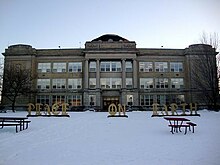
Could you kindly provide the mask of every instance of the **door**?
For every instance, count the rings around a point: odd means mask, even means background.
[[[104,111],[108,111],[108,109],[109,105],[113,103],[117,106],[119,103],[119,97],[104,97],[103,100],[103,109]]]

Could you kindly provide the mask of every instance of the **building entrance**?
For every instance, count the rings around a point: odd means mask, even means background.
[[[104,111],[108,111],[108,108],[110,104],[114,103],[116,105],[120,104],[119,103],[119,97],[104,97],[103,100],[103,109]]]

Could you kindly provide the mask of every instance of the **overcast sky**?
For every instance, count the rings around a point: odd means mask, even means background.
[[[138,48],[158,48],[162,46],[165,48],[186,48],[191,44],[198,43],[199,37],[203,31],[210,33],[217,32],[220,36],[220,0],[0,0],[0,48],[1,54],[9,45],[20,44],[28,44],[35,48],[58,48],[59,45],[62,48],[75,48],[84,47],[84,43],[105,34],[116,34],[136,43]]]

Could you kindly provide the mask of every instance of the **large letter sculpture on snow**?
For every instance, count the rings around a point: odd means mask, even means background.
[[[169,106],[171,110],[172,111],[168,111],[168,106],[164,104],[161,106],[163,106],[160,111],[161,112],[157,112],[159,111],[159,104],[155,103],[153,105],[152,103],[153,112],[152,117],[159,116],[199,116],[201,115],[197,113],[197,105],[195,102],[194,104],[192,103],[189,104],[190,107],[189,112],[190,110],[190,114],[188,113],[187,115],[186,110],[186,106],[189,105],[185,103],[181,104],[180,105],[180,106],[182,110],[182,114],[179,114],[177,113],[178,105],[175,103],[170,104]],[[193,112],[194,110],[194,114]]]
[[[28,115],[27,115],[28,117],[43,116],[59,116],[69,117],[69,116],[66,111],[67,111],[67,108],[68,104],[66,103],[61,103],[63,104],[56,103],[52,105],[51,109],[50,110],[50,106],[47,104],[36,103],[35,105],[31,103],[29,103],[28,106]],[[60,112],[61,111],[58,111],[61,105],[62,109],[62,112],[60,116]],[[36,111],[35,115],[33,115],[30,113],[34,110]],[[44,114],[41,113],[43,112]]]
[[[109,114],[108,117],[128,117],[126,114],[126,109],[124,104],[123,106],[123,108],[121,104],[118,104],[118,107],[113,103],[109,105],[108,110]],[[117,114],[118,111],[118,116]]]

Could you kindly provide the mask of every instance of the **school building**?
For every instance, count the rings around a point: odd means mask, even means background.
[[[204,46],[209,50],[210,54],[216,54],[215,49],[208,45],[196,44],[183,49],[149,48],[136,48],[136,41],[130,41],[120,36],[111,34],[106,34],[85,43],[85,48],[55,49],[36,49],[29,45],[18,44],[9,46],[3,54],[5,58],[5,67],[9,64],[14,64],[19,65],[27,69],[31,69],[33,75],[38,75],[32,86],[37,92],[28,96],[19,97],[16,102],[16,106],[25,106],[29,103],[42,103],[50,105],[59,102],[64,102],[69,104],[70,109],[75,110],[84,110],[92,107],[98,110],[107,111],[108,106],[112,103],[118,104],[118,103],[132,106],[137,109],[148,109],[155,101],[159,104],[180,103],[184,102],[189,103],[199,102],[198,97],[194,96],[196,91],[192,81],[191,70],[193,66],[192,62],[194,57],[203,53],[200,47]],[[7,100],[3,98],[2,103],[5,105],[11,105]]]

